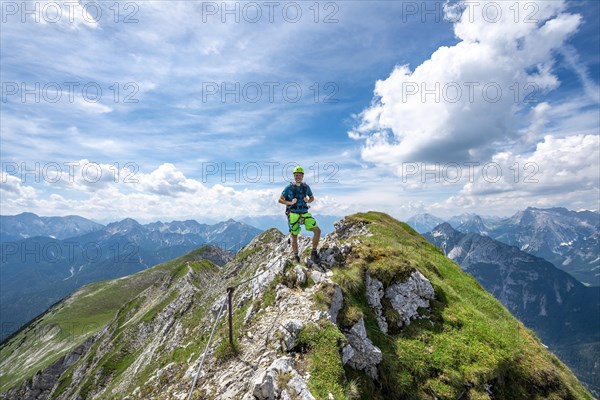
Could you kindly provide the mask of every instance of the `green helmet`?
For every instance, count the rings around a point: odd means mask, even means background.
[[[298,166],[296,166],[293,171],[294,175],[296,173],[300,173],[304,174],[304,171],[302,167]]]

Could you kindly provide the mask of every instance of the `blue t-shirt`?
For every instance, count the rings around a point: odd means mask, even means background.
[[[293,190],[291,185],[287,185],[282,194],[285,200],[290,201],[295,197],[297,200],[296,204],[290,206],[291,212],[298,213],[306,213],[308,210],[308,206],[303,198],[307,196],[309,197],[314,196],[310,188],[307,184],[302,183],[300,186],[296,185],[295,196],[293,194]]]

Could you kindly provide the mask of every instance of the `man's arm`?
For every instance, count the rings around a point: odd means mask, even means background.
[[[310,187],[310,186],[307,185],[307,190],[306,194],[308,195],[304,199],[307,204],[309,203],[312,203],[314,200],[314,196],[312,191]]]
[[[281,204],[288,205],[292,205],[296,203],[297,201],[297,199],[295,198],[290,201],[285,200],[284,196],[282,195],[281,195],[278,202]]]

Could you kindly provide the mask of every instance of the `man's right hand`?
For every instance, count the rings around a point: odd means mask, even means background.
[[[291,202],[290,206],[291,205],[293,205],[297,203],[297,199],[295,197]]]

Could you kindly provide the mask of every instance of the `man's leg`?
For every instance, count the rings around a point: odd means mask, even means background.
[[[298,261],[298,235],[300,232],[300,222],[299,224],[300,215],[295,213],[290,213],[288,221],[290,225],[290,234],[292,237],[292,250],[296,257],[296,261]]]
[[[320,262],[320,258],[318,254],[317,248],[319,241],[321,232],[319,227],[315,227],[312,229],[313,235],[312,244],[311,259],[316,263]]]
[[[290,213],[289,218],[290,229],[292,249],[295,257],[296,262],[299,262],[298,247],[298,241],[297,237],[300,232],[299,219],[299,215],[295,213]]]
[[[320,260],[317,250],[320,238],[321,231],[312,215],[309,213],[305,219],[305,228],[313,233],[311,257],[313,261],[318,263]]]
[[[296,255],[298,255],[298,244],[297,235],[292,234],[291,237],[291,242],[293,253]]]
[[[321,231],[319,227],[314,227],[312,231],[314,235],[313,234],[312,244],[313,250],[317,250],[318,244],[320,239]]]

